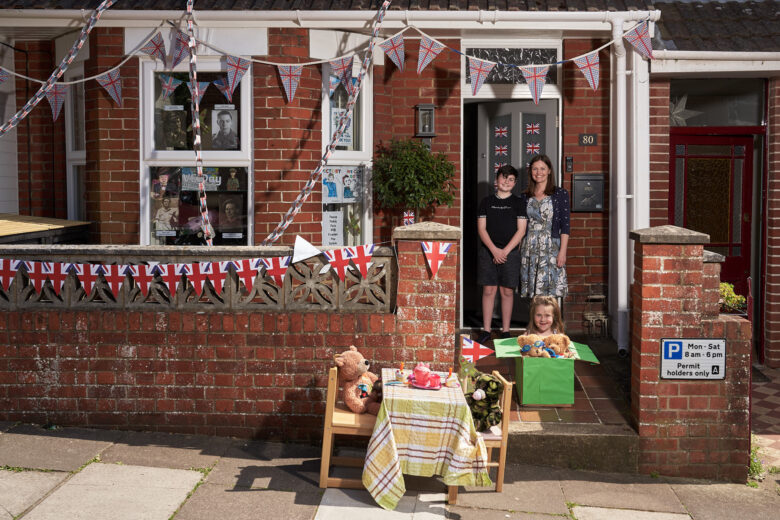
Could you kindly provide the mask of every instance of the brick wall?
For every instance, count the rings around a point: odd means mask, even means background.
[[[670,225],[632,233],[631,238],[635,240],[635,272],[632,290],[632,345],[631,396],[632,416],[640,437],[639,472],[743,482],[747,476],[750,442],[749,398],[750,386],[751,326],[747,320],[713,312],[719,264],[704,264],[703,245],[707,236]],[[660,379],[661,338],[726,338],[726,367],[724,380],[680,380]]]
[[[777,295],[780,294],[780,224],[780,154],[780,79],[775,78],[768,81],[768,140],[767,144],[768,160],[766,192],[766,208],[763,224],[765,231],[765,273],[763,325],[765,364],[771,367],[780,367],[780,302]]]
[[[44,98],[17,127],[19,214],[59,218],[67,218],[65,152],[65,126],[64,105],[57,120],[53,122],[51,106]],[[52,41],[19,41],[14,46],[24,52],[14,52],[14,70],[33,78],[47,80],[55,66],[54,45]],[[16,107],[22,108],[39,89],[40,84],[17,79],[16,84]]]
[[[435,104],[435,122],[437,136],[432,139],[432,152],[445,154],[455,167],[454,189],[455,199],[452,207],[430,208],[421,215],[425,219],[460,227],[460,158],[462,136],[461,127],[460,78],[461,60],[457,53],[444,51],[418,76],[416,72],[419,40],[407,38],[405,42],[405,68],[402,73],[389,59],[385,59],[385,65],[374,67],[374,144],[388,143],[393,139],[399,140],[413,137],[415,132],[415,105],[427,103]],[[394,225],[400,224],[398,211],[385,211],[376,206],[374,225],[374,241],[388,241]],[[440,40],[443,44],[454,49],[460,49],[460,40]]]
[[[315,442],[320,439],[328,370],[335,354],[354,344],[372,363],[373,372],[404,362],[426,361],[440,371],[453,365],[460,230],[451,228],[421,235],[416,225],[395,233],[399,270],[396,313],[256,312],[195,312],[188,310],[141,312],[130,310],[76,310],[60,308],[1,312],[0,317],[0,420],[105,428],[149,430]],[[442,240],[455,243],[434,280],[427,271],[419,240]]]
[[[608,279],[609,191],[610,98],[609,77],[609,60],[600,62],[600,75],[602,79],[598,89],[593,91],[584,76],[573,62],[567,62],[563,68],[564,79],[562,156],[564,163],[557,166],[563,174],[563,186],[571,195],[573,174],[583,173],[604,173],[605,187],[605,212],[572,212],[567,265],[569,293],[563,310],[568,332],[581,332],[583,328],[582,315],[584,311],[606,311],[606,306],[602,302],[592,303],[587,302],[589,292],[599,292],[598,286],[606,287]],[[564,43],[564,59],[572,59],[602,45],[604,41],[593,39],[566,39]],[[579,133],[596,133],[598,146],[587,147],[578,145]],[[565,160],[566,156],[573,157],[574,173],[565,173]]]
[[[666,225],[669,221],[669,184],[670,180],[669,169],[669,142],[670,129],[669,108],[670,80],[653,78],[650,85],[650,166],[649,170],[650,180],[650,226],[657,226]]]

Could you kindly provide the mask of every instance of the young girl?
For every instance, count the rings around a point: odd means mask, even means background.
[[[536,334],[540,336],[545,337],[555,334],[565,334],[564,325],[561,315],[561,312],[556,298],[552,296],[535,296],[531,303],[529,313],[529,323],[525,334]]]

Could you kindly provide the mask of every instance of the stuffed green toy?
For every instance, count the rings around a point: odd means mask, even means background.
[[[472,366],[464,366],[463,362],[460,369],[466,376],[467,385],[464,391],[466,400],[471,410],[475,427],[478,432],[483,432],[502,421],[502,413],[499,406],[499,400],[503,390],[503,383],[492,375],[479,372]]]

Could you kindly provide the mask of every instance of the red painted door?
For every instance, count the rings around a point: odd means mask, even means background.
[[[751,219],[753,184],[753,140],[749,137],[738,137],[671,135],[670,140],[670,191],[669,206],[670,224],[705,233],[710,236],[710,242],[705,249],[721,254],[726,258],[721,271],[721,281],[732,283],[738,294],[747,296],[751,254]]]

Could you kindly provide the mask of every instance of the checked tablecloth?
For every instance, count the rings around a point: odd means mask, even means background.
[[[406,490],[403,474],[423,476],[442,475],[445,485],[472,486],[488,486],[492,484],[488,474],[486,449],[482,437],[476,432],[470,411],[461,389],[443,387],[439,390],[418,389],[405,385],[386,384],[383,388],[383,400],[369,444],[362,477],[363,484],[380,506],[393,511]],[[386,382],[394,381],[394,369],[382,369],[382,380]]]

